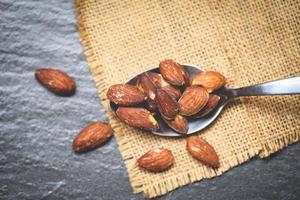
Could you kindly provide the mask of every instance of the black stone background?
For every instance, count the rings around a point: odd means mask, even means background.
[[[73,0],[65,0],[37,1],[31,0],[0,0],[0,151],[0,200],[29,200],[84,199],[88,200],[97,199],[105,200],[110,199],[144,199],[141,194],[136,195],[132,193],[126,170],[117,147],[115,139],[111,140],[101,148],[82,155],[77,155],[72,152],[71,145],[73,137],[88,123],[94,120],[107,120],[99,100],[95,84],[89,70],[79,39],[79,34],[77,30]],[[251,199],[255,200],[276,199],[300,199],[300,143],[290,146],[282,151],[264,160],[256,158],[216,178],[194,183],[171,192],[159,199],[165,200],[184,199],[188,200],[195,199],[215,200],[238,199]],[[34,78],[34,70],[39,67],[54,67],[67,72],[76,80],[78,86],[76,94],[70,98],[56,96],[40,86]]]

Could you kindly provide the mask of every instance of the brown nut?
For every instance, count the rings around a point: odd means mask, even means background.
[[[191,85],[201,85],[205,87],[208,91],[210,93],[224,86],[225,84],[225,77],[221,74],[219,72],[211,71],[206,71],[195,75],[192,79],[191,81]]]
[[[178,109],[178,104],[175,99],[171,96],[165,91],[161,89],[157,89],[156,94],[156,103],[159,111],[164,118],[168,120],[171,120],[175,118],[178,112],[179,108]]]
[[[200,161],[204,164],[215,168],[219,167],[220,163],[219,164],[219,159],[214,149],[208,142],[201,138],[197,136],[192,136],[187,139],[187,149],[190,154],[195,158]]]
[[[105,142],[111,137],[113,132],[112,128],[109,124],[102,122],[98,121],[90,124],[83,129],[82,130],[75,138],[73,142],[73,150],[76,152],[81,152],[85,151],[90,150],[100,145]]]
[[[147,130],[158,130],[159,128],[159,126],[157,122],[152,113],[147,110],[143,108],[137,108],[123,107],[119,107],[116,112],[117,115],[119,119],[130,126],[131,126]]]
[[[136,87],[137,86],[126,84],[117,84],[113,85],[108,89],[107,96],[108,99],[118,105],[122,105],[127,106],[135,105],[139,104],[143,102],[147,99],[147,96]]]
[[[186,116],[191,116],[199,112],[206,104],[209,98],[209,95],[207,91],[204,87],[200,86],[189,86],[191,87],[187,87],[186,89],[179,100],[179,104],[180,114]]]
[[[137,82],[137,87],[148,96],[149,99],[154,100],[155,100],[156,85],[154,84],[148,76],[147,73],[142,73],[144,74],[139,75]]]
[[[175,161],[174,157],[171,151],[167,149],[159,148],[161,149],[157,149],[151,150],[146,153],[137,160],[137,162],[138,166],[147,170],[154,172],[159,172],[168,169]]]
[[[172,60],[165,60],[161,62],[160,61],[159,68],[160,66],[160,71],[164,79],[168,82],[173,85],[180,86],[182,86],[188,83],[189,81],[189,76],[186,70],[183,66],[176,62]]]
[[[207,103],[203,109],[200,109],[202,110],[191,117],[195,119],[204,117],[213,111],[216,107],[217,106],[220,99],[220,97],[218,95],[210,94],[209,98]]]
[[[152,72],[147,72],[148,76],[156,86],[158,88],[160,88],[164,90],[169,94],[173,96],[177,99],[180,98],[181,94],[180,90],[177,88],[171,85],[163,79],[162,75],[158,73]]]
[[[153,112],[157,112],[158,110],[156,103],[156,101],[151,99],[147,99],[146,103],[146,107],[149,111]]]
[[[35,76],[38,81],[44,86],[51,91],[59,95],[66,96],[72,95],[75,91],[76,87],[75,81],[68,75],[66,73],[59,70],[47,68],[40,68],[35,71]]]
[[[164,119],[164,120],[169,127],[177,132],[181,134],[186,134],[188,131],[188,122],[186,118],[180,115],[178,115],[172,120],[168,120]]]

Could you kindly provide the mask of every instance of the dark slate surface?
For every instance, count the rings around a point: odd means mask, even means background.
[[[74,154],[71,149],[71,142],[78,131],[88,123],[94,120],[106,120],[103,109],[98,100],[96,87],[88,68],[79,40],[79,35],[77,31],[73,2],[69,0],[35,1],[31,0],[21,1],[0,0],[0,111],[0,199],[18,200],[53,199],[102,199],[144,199],[141,194],[132,194],[126,171],[114,138],[101,148],[85,154],[79,155]],[[254,159],[249,162],[231,170],[220,177],[195,183],[181,188],[160,198],[164,200],[183,199],[203,199],[207,200],[242,199],[262,200],[267,199],[300,199],[300,143],[293,145],[269,158],[264,160]],[[76,94],[70,98],[55,96],[39,85],[34,78],[34,70],[39,67],[55,67],[65,71],[75,78],[78,86]]]

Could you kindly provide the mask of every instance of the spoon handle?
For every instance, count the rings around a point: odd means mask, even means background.
[[[300,76],[298,77],[294,77],[277,80],[267,82],[250,86],[241,88],[233,89],[233,93],[235,97],[242,96],[257,96],[278,95],[287,95],[300,94]]]

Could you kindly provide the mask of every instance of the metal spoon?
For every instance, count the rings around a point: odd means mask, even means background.
[[[203,118],[191,120],[189,120],[189,129],[187,135],[190,135],[194,133],[198,132],[203,129],[210,125],[219,115],[224,107],[235,98],[243,96],[258,96],[281,95],[287,95],[300,94],[300,77],[292,77],[290,78],[282,79],[263,83],[246,87],[234,89],[230,89],[225,87],[213,92],[221,97],[219,102],[216,108],[210,114]],[[171,137],[180,137],[185,135],[177,133],[168,127],[158,115],[157,119],[160,126],[160,130],[149,132],[155,135]],[[189,64],[182,65],[186,68],[189,73],[190,77],[192,77],[196,74],[203,71],[199,67]],[[115,113],[118,107],[115,103],[110,102],[111,110]],[[133,78],[126,83],[130,84],[135,84],[137,80],[138,75]],[[157,67],[147,71],[151,72],[155,72],[159,73],[159,68]]]

